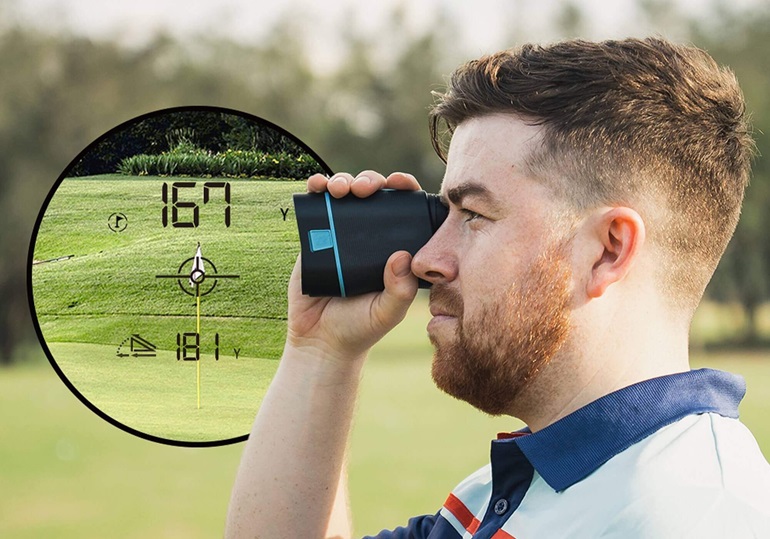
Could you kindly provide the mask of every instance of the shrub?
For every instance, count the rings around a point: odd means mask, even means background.
[[[143,176],[147,175],[170,176],[188,175],[192,176],[233,177],[266,177],[296,179],[303,179],[315,173],[324,171],[320,165],[308,154],[296,154],[284,152],[270,153],[252,150],[235,150],[229,149],[224,152],[214,153],[197,148],[185,139],[170,151],[157,155],[140,154],[125,158],[119,164],[117,172],[121,174]]]

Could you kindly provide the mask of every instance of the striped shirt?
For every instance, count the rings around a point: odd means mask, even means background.
[[[708,368],[646,380],[606,395],[534,434],[527,429],[499,436],[491,445],[490,463],[464,480],[450,493],[440,512],[411,519],[407,526],[379,533],[375,539],[564,539],[568,538],[659,539],[717,539],[770,538],[770,467],[749,430],[738,419],[738,406],[745,393],[744,378]]]

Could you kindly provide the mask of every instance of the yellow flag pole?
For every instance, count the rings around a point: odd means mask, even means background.
[[[200,286],[196,285],[196,335],[199,345],[200,339],[200,302],[199,287]],[[198,355],[196,363],[197,392],[197,408],[200,409],[200,353],[198,348]]]

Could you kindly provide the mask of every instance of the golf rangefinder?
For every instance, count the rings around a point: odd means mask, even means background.
[[[447,217],[448,210],[441,202],[438,196],[421,191],[401,191],[385,189],[363,199],[351,194],[337,200],[326,193],[294,194],[293,199],[301,246],[302,294],[313,296],[353,296],[384,289],[383,274],[387,259],[396,251],[405,250],[413,255],[430,239]],[[420,279],[420,287],[428,288],[431,284]]]

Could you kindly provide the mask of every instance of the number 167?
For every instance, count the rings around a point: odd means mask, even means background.
[[[171,187],[171,226],[177,228],[196,228],[199,224],[199,206],[197,202],[179,200],[180,190],[185,189],[195,189],[199,183],[191,181],[185,182],[172,182]],[[226,227],[230,226],[230,182],[205,182],[203,185],[203,205],[208,204],[210,197],[210,191],[213,189],[224,189],[224,201],[226,205],[224,211],[224,222]],[[162,223],[163,227],[167,227],[169,223],[168,214],[168,184],[164,182],[162,185],[162,199],[163,203],[162,214]],[[189,220],[180,220],[180,210],[191,210],[192,214],[188,214]]]

